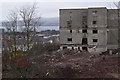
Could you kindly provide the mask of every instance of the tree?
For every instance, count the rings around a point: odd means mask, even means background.
[[[40,16],[37,15],[37,4],[35,3],[31,6],[26,6],[21,9],[20,9],[19,13],[20,11],[20,16],[22,20],[24,25],[24,29],[23,29],[25,34],[24,39],[25,37],[24,41],[25,39],[24,43],[26,48],[27,48],[27,52],[26,54],[27,60],[26,61],[27,63],[29,59],[28,55],[29,57],[29,52],[30,48],[32,45],[31,44],[32,40],[34,37],[36,33],[36,29],[39,24],[40,27],[39,19],[40,21]],[[27,72],[25,76],[27,77],[29,75],[27,75],[29,70],[28,69],[28,64],[26,67],[26,72]]]
[[[23,21],[25,27],[24,28],[26,35],[25,33],[26,37],[25,35],[26,41],[27,51],[29,51],[30,47],[30,45],[31,41],[34,36],[36,32],[37,25],[39,24],[40,25],[39,21],[40,19],[39,15],[38,17],[37,15],[37,11],[36,13],[37,9],[37,4],[34,3],[33,6],[29,6],[25,7],[20,10],[20,15]]]
[[[28,76],[29,66],[28,68],[29,64],[28,66],[29,62],[29,51],[31,46],[30,46],[32,42],[32,40],[34,37],[36,33],[37,26],[40,26],[40,16],[37,15],[38,12],[37,11],[38,8],[36,3],[35,3],[31,6],[25,6],[17,11],[11,11],[11,13],[8,17],[8,22],[6,24],[7,33],[9,34],[9,42],[8,40],[9,44],[8,42],[9,46],[9,50],[13,49],[11,50],[14,51],[15,55],[15,58],[12,59],[17,63],[15,66],[20,67],[16,65],[18,64],[17,61],[21,63],[24,60],[23,66],[25,66],[24,70],[20,68],[18,71],[20,71],[21,74],[19,75],[24,75],[22,76],[26,77]],[[20,29],[21,27],[22,32],[21,32],[23,43],[24,41],[24,46],[22,50],[26,47],[27,48],[26,50],[28,51],[22,51],[22,53],[23,55],[16,57],[16,53],[18,52],[17,43],[17,41],[18,43],[20,39],[18,38],[17,29]],[[21,21],[19,20],[18,19],[18,18],[22,20]],[[18,23],[20,24],[18,27]],[[22,27],[23,25],[23,29]],[[20,58],[22,59],[19,59]],[[17,71],[17,68],[16,69]]]
[[[11,55],[15,57],[17,55],[16,51],[17,53],[17,45],[16,47],[17,43],[16,45],[17,39],[16,41],[17,38],[16,33],[17,35],[17,30],[18,26],[17,25],[18,17],[18,13],[15,11],[11,11],[11,12],[8,17],[8,22],[6,24],[6,28],[8,32],[9,36],[9,40],[7,41],[9,46],[8,46],[10,51],[14,51],[15,52]]]

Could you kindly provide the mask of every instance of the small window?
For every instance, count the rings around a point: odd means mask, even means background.
[[[70,30],[70,33],[72,33],[72,30]]]
[[[82,21],[82,26],[83,28],[87,28],[87,22],[86,21]]]
[[[81,31],[83,32],[81,33],[87,33],[87,29],[85,29]]]
[[[69,15],[72,16],[72,12],[69,12]]]
[[[83,16],[82,18],[83,20],[87,20],[87,16]]]
[[[97,34],[98,32],[98,30],[93,30],[93,34]]]
[[[71,41],[72,41],[72,38],[69,38],[66,40]]]
[[[72,21],[67,21],[67,26],[70,27],[72,26]]]
[[[82,38],[82,45],[87,45],[87,38]]]
[[[93,39],[93,42],[98,42],[98,39]]]
[[[80,47],[78,47],[78,50],[80,50]]]
[[[87,22],[85,21],[82,22],[83,25],[87,25]]]
[[[98,21],[93,21],[93,24],[96,24],[97,22]]]
[[[93,11],[92,13],[94,16],[97,12],[98,11]]]

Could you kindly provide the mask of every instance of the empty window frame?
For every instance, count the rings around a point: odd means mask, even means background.
[[[72,33],[72,30],[70,30],[70,33]]]
[[[82,50],[88,51],[87,47],[82,47]]]
[[[74,48],[75,47],[72,47],[72,51]]]
[[[93,39],[93,42],[98,42],[98,39]]]
[[[87,21],[85,20],[87,20],[87,16],[83,16],[82,19],[83,20]]]
[[[93,24],[97,24],[97,21],[93,21]]]
[[[67,41],[72,41],[72,38],[67,38]]]
[[[87,21],[82,21],[82,26],[83,28],[87,28]]]
[[[87,25],[87,21],[82,21],[83,26],[84,25]]]
[[[92,11],[92,14],[95,15],[97,14],[97,11]]]
[[[82,38],[82,45],[87,45],[87,38]]]
[[[67,26],[70,27],[72,26],[72,21],[67,21]]]
[[[72,12],[69,12],[70,18],[72,16]]]
[[[78,50],[80,50],[80,47],[78,47]]]
[[[98,30],[93,30],[93,34],[97,34],[98,32]]]
[[[87,29],[83,29],[82,32],[83,33],[87,33]]]

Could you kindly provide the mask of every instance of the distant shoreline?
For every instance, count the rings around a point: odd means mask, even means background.
[[[49,30],[52,30],[59,31],[59,26],[36,26],[39,27],[35,30],[38,32]],[[21,31],[18,27],[18,32],[22,32]],[[3,27],[4,29],[6,28],[4,27]]]

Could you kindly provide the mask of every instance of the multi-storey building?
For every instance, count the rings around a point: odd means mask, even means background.
[[[59,26],[60,32],[60,44],[61,44],[60,48],[63,49],[67,48],[72,49],[85,50],[91,52],[101,52],[105,51],[109,49],[118,49],[120,46],[120,28],[119,21],[120,19],[118,15],[119,10],[117,9],[108,9],[105,7],[97,7],[95,8],[76,9],[60,9],[60,28]]]

